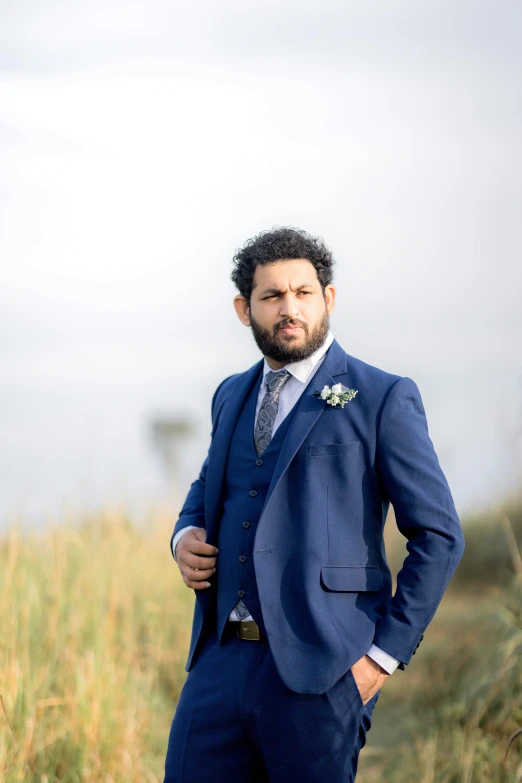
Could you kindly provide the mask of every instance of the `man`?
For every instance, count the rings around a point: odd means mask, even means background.
[[[195,590],[194,615],[186,678],[171,728],[165,765],[165,783],[234,783],[253,782],[348,783],[356,778],[357,762],[380,690],[397,667],[404,669],[415,652],[463,553],[464,541],[451,493],[430,439],[421,395],[413,380],[378,369],[344,352],[328,327],[337,294],[332,282],[333,257],[322,241],[294,228],[280,228],[258,235],[235,254],[232,278],[239,291],[233,303],[240,322],[249,328],[264,358],[247,370],[224,379],[213,394],[211,445],[198,478],[192,483],[170,543],[186,586]],[[384,548],[383,527],[391,501],[399,530],[408,540],[408,553],[398,577],[394,596]]]

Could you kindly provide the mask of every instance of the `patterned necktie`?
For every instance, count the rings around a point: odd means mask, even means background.
[[[261,404],[257,418],[254,435],[255,445],[259,457],[267,447],[272,437],[272,432],[274,423],[278,410],[279,396],[282,389],[286,382],[290,379],[291,375],[285,368],[278,371],[269,371],[266,376],[266,386],[267,390]]]
[[[267,390],[261,404],[255,426],[254,439],[257,453],[259,457],[271,441],[272,431],[278,408],[279,397],[281,390],[286,382],[290,379],[291,375],[287,370],[283,369],[278,371],[269,371],[266,376],[266,386]],[[240,599],[234,608],[240,620],[245,619],[250,613],[244,602]]]

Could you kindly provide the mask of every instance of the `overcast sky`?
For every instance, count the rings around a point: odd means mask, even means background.
[[[143,508],[165,491],[160,465],[147,437],[147,422],[156,412],[190,417],[196,434],[184,447],[179,473],[183,493],[195,477],[209,445],[211,395],[223,377],[249,368],[260,356],[249,330],[241,325],[232,307],[231,256],[248,238],[275,225],[292,225],[322,236],[336,257],[337,305],[330,326],[345,351],[385,370],[414,378],[422,392],[431,436],[461,513],[477,508],[522,483],[521,144],[522,6],[517,2],[363,1],[170,2],[3,0],[0,17],[0,526],[17,513],[28,519],[58,518],[68,502],[89,508],[116,497]]]

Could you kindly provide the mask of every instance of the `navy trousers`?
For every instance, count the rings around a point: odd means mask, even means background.
[[[164,783],[296,783],[352,783],[355,779],[359,753],[366,740],[366,732],[370,729],[372,712],[380,691],[364,706],[350,668],[327,692],[320,694],[299,694],[289,689],[280,678],[267,642],[239,639],[233,632],[232,623],[228,623],[220,646],[216,629],[210,630],[183,686],[170,731],[166,756]]]

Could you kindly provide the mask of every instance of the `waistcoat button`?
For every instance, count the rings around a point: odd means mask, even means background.
[[[243,590],[238,590],[238,596],[240,597],[244,597],[245,595],[245,591]]]
[[[243,526],[246,530],[246,528],[249,528],[251,523],[249,521],[245,521],[243,522]]]
[[[256,461],[256,465],[259,466],[263,465],[263,460],[261,459],[257,459]]]
[[[249,493],[251,497],[254,497],[258,495],[256,494],[258,494],[256,490],[250,490],[250,493]]]
[[[244,555],[240,555],[239,558],[240,562],[244,563],[247,559],[248,558]]]

